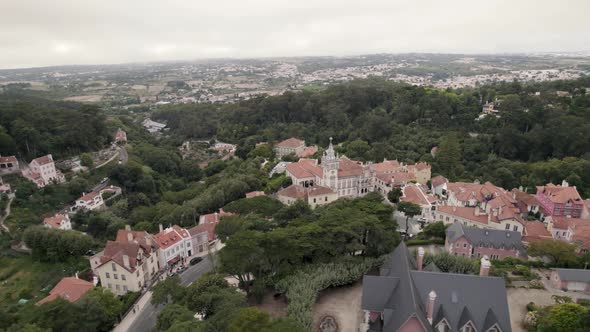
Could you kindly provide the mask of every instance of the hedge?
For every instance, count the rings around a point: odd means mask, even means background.
[[[407,246],[422,245],[429,245],[433,244],[438,245],[444,245],[446,240],[442,239],[414,239],[412,240],[408,240],[405,242]]]
[[[341,286],[351,284],[358,280],[371,269],[379,265],[381,260],[372,258],[358,259],[351,257],[341,262],[321,264],[309,266],[293,275],[287,277],[281,280],[276,284],[276,288],[281,292],[285,293],[289,302],[287,310],[288,317],[294,320],[306,331],[312,331],[313,317],[313,306],[320,291],[327,288]]]

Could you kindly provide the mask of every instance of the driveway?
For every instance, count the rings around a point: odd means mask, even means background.
[[[334,317],[338,326],[338,332],[357,332],[362,319],[361,309],[362,287],[362,283],[359,281],[352,285],[332,288],[322,291],[319,295],[313,309],[314,329],[318,326],[321,319],[328,315]]]

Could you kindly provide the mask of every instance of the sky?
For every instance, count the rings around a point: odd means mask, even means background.
[[[12,68],[82,64],[101,64],[202,59],[207,58],[242,58],[327,55],[336,56],[383,53],[509,53],[590,51],[589,0],[308,0],[23,0],[0,0],[0,68]]]

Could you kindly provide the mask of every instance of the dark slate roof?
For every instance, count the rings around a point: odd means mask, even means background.
[[[420,271],[413,271],[416,262],[403,242],[401,243],[382,267],[380,276],[365,276],[363,280],[363,288],[362,309],[383,313],[383,324],[379,331],[397,331],[410,317],[415,317],[420,321],[427,331],[434,331],[433,327],[426,318],[426,309],[425,304],[431,291],[437,294],[435,304],[433,321],[434,325],[444,319],[449,323],[452,331],[457,331],[470,320],[478,331],[484,331],[496,323],[503,332],[511,332],[505,284],[502,278]]]
[[[556,270],[559,276],[562,281],[569,281],[586,282],[590,282],[590,270],[578,269],[562,269],[558,268],[554,270]]]
[[[473,245],[477,246],[481,244],[488,246],[492,246],[496,248],[513,248],[520,251],[524,250],[521,233],[514,231],[476,228],[472,227],[466,227],[459,223],[454,223],[446,230],[448,242],[453,243],[458,239],[463,236]]]
[[[490,324],[488,320],[488,310],[492,311],[501,330],[506,332],[511,330],[505,283],[502,278],[490,277],[482,277],[474,275],[469,275],[416,271],[412,271],[413,280],[419,292],[419,297],[426,301],[430,292],[434,290],[437,295],[435,303],[434,313],[442,306],[445,313],[445,317],[451,326],[451,331],[458,331],[467,321],[472,320],[477,331],[485,331],[484,326]]]

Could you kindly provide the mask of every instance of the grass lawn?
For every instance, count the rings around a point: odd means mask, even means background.
[[[9,249],[3,249],[0,255],[0,311],[12,312],[20,299],[25,299],[30,300],[30,303],[34,303],[46,296],[51,289],[64,277],[74,275],[76,271],[86,269],[89,262],[83,259],[66,263],[44,263],[35,261],[28,255],[15,253]]]

